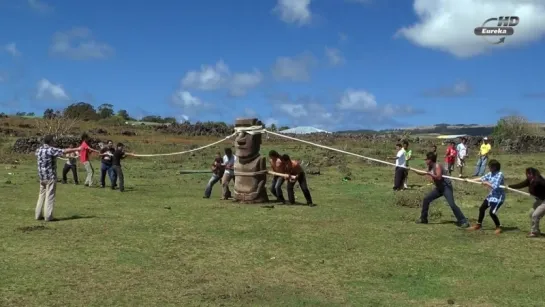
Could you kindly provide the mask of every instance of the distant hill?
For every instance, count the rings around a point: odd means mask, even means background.
[[[435,125],[427,126],[411,127],[398,129],[378,130],[370,130],[366,129],[360,130],[354,130],[340,131],[337,133],[358,133],[365,134],[388,133],[401,133],[405,131],[409,132],[414,135],[417,134],[453,134],[451,135],[466,134],[472,136],[476,136],[489,135],[493,133],[495,125],[464,124],[456,124],[454,125],[450,124],[443,123]],[[542,125],[545,129],[545,124],[541,124]]]

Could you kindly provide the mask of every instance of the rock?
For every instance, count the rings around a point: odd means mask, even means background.
[[[89,131],[92,134],[107,135],[109,134],[107,130],[102,128],[95,128],[97,129],[93,129]]]
[[[135,136],[137,135],[136,132],[127,130],[125,130],[121,132],[122,135],[127,136]]]

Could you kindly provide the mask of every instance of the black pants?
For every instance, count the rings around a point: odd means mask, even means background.
[[[284,202],[285,201],[282,190],[282,186],[285,180],[283,177],[278,176],[274,176],[272,180],[271,186],[270,189],[271,193],[276,197],[278,201]]]
[[[74,182],[75,184],[79,184],[76,165],[73,165],[65,164],[63,168],[62,175],[62,182],[65,183],[67,182],[67,175],[70,170],[72,171]]]
[[[430,204],[435,200],[443,196],[446,200],[456,218],[458,223],[462,224],[467,222],[467,220],[460,208],[456,204],[454,199],[454,195],[452,186],[442,186],[438,187],[433,190],[424,198],[422,206],[421,215],[420,220],[427,222],[428,220],[428,213]]]
[[[304,195],[308,205],[312,204],[312,198],[309,190],[308,187],[306,179],[306,174],[303,172],[299,174],[297,181]],[[288,181],[287,185],[287,189],[288,199],[291,204],[295,204],[295,199],[294,190],[295,182]]]
[[[402,167],[396,167],[394,177],[394,185],[393,189],[396,190],[402,190],[404,186],[404,184],[406,173],[406,169]]]
[[[479,210],[478,224],[482,224],[487,209],[490,208],[489,214],[493,221],[496,227],[500,227],[501,225],[498,217],[496,214],[497,211],[501,205],[497,203],[491,202],[485,199],[482,204]]]
[[[117,180],[119,180],[119,185],[118,183],[119,189],[122,193],[124,190],[124,177],[122,169],[122,167],[118,165],[113,165],[112,168],[113,171],[112,176],[112,189],[114,189],[115,188],[117,184]]]

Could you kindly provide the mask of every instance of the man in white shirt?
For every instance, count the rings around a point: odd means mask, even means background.
[[[468,140],[464,137],[461,138],[461,143],[457,145],[456,152],[457,150],[457,165],[459,169],[459,178],[463,177],[463,169],[465,165],[465,160],[467,156],[468,152],[466,143],[467,141]]]
[[[232,197],[229,187],[230,181],[235,178],[234,171],[234,165],[236,161],[236,156],[232,152],[232,148],[225,148],[222,166],[226,169],[225,170],[222,180],[222,200],[226,200]]]
[[[406,152],[401,144],[396,144],[396,147],[397,153],[395,157],[390,157],[389,159],[395,160],[396,167],[395,170],[394,181],[394,185],[393,189],[396,191],[405,189],[404,188],[404,182],[406,174],[405,170],[406,168]]]

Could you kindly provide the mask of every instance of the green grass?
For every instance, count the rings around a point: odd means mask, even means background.
[[[55,216],[63,221],[44,223],[33,220],[38,187],[34,161],[30,155],[18,165],[1,165],[0,248],[0,306],[396,306],[545,306],[545,274],[542,267],[545,241],[525,238],[529,225],[528,212],[533,200],[511,193],[500,213],[501,222],[512,230],[498,236],[494,236],[489,216],[485,220],[485,231],[473,233],[458,229],[450,223],[454,219],[444,201],[439,200],[431,206],[430,225],[415,225],[421,199],[430,188],[421,177],[410,174],[410,184],[423,186],[396,194],[391,191],[392,168],[375,166],[364,161],[293,143],[286,143],[276,149],[321,165],[321,175],[309,176],[309,185],[317,207],[277,205],[272,209],[220,201],[220,186],[215,186],[212,199],[201,199],[208,174],[179,175],[180,165],[187,169],[206,168],[217,148],[182,157],[125,159],[126,193],[111,190],[59,184]],[[481,186],[455,182],[457,202],[467,216],[473,219],[486,192]],[[499,156],[509,183],[522,179],[524,167],[532,165],[543,169],[542,157],[529,156]],[[346,149],[380,158],[390,151],[351,145]],[[150,147],[132,145],[143,153],[157,150]],[[348,170],[353,180],[343,183],[342,178]],[[269,143],[261,152],[265,153],[273,146]],[[423,166],[421,159],[413,164]],[[304,196],[296,190],[299,200]]]

